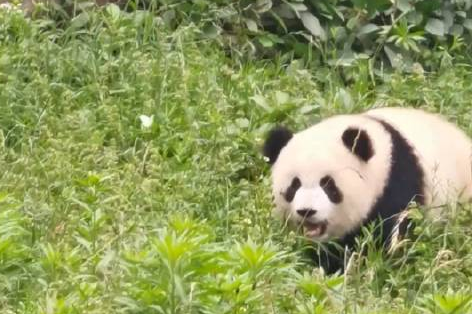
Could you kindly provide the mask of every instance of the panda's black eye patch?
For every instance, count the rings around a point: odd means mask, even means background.
[[[328,175],[325,175],[320,181],[320,185],[328,197],[330,201],[336,204],[338,204],[342,202],[343,198],[342,192],[340,191],[332,177]]]
[[[290,186],[289,186],[284,194],[284,197],[287,202],[292,202],[297,191],[301,186],[301,182],[299,178],[298,177],[294,177],[292,181]]]

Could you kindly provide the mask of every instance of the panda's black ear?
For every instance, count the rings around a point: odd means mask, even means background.
[[[343,143],[348,149],[366,163],[374,154],[374,151],[371,139],[370,138],[366,131],[355,127],[348,127],[344,132],[342,136]]]
[[[288,129],[284,127],[278,126],[271,130],[268,134],[265,142],[263,148],[263,155],[267,158],[270,165],[274,164],[278,157],[280,152],[286,145],[293,136],[293,133]]]

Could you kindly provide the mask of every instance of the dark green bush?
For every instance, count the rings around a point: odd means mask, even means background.
[[[113,1],[128,10],[145,9],[155,12],[168,27],[173,28],[192,23],[201,27],[202,36],[219,39],[230,53],[245,57],[272,58],[278,55],[286,55],[304,59],[315,65],[328,65],[338,67],[348,67],[365,61],[374,62],[377,69],[391,67],[405,71],[412,72],[434,69],[444,65],[449,65],[456,56],[471,57],[469,52],[472,45],[472,0],[306,0],[129,0],[99,0],[98,5]],[[90,7],[90,2],[71,0],[49,2],[60,12],[75,15],[82,9]]]
[[[302,57],[315,62],[337,66],[349,66],[362,59],[372,59],[384,65],[413,71],[422,69],[421,65],[427,68],[435,68],[450,60],[460,51],[462,55],[469,50],[472,40],[472,0],[379,0],[375,1],[363,0],[256,0],[195,0],[191,1],[169,0],[158,0],[154,5],[165,22],[172,27],[179,25],[185,20],[204,24],[203,31],[206,36],[213,36],[224,32],[225,43],[231,45],[233,52],[240,52],[246,55],[271,56],[280,52],[292,52],[298,57]]]

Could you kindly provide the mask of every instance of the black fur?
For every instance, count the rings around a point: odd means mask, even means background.
[[[308,218],[314,215],[318,211],[308,208],[304,208],[302,209],[298,209],[296,213],[304,218]]]
[[[268,158],[268,164],[274,164],[278,157],[282,148],[285,147],[290,140],[293,136],[293,133],[285,127],[279,127],[281,126],[275,128],[270,131],[264,144],[263,151],[264,156]]]
[[[404,210],[405,210],[412,200],[422,205],[424,204],[424,173],[415,154],[413,149],[402,135],[393,126],[386,122],[375,118],[372,118],[383,126],[384,129],[390,134],[392,145],[391,162],[388,181],[381,195],[377,200],[363,226],[367,225],[371,223],[378,224],[378,228],[375,229],[374,236],[382,243],[384,248],[388,247],[390,243],[390,237],[397,221],[396,217]],[[318,259],[326,272],[331,273],[344,268],[344,250],[337,250],[334,246],[331,245],[317,253],[315,259]],[[352,249],[355,244],[355,240],[361,231],[361,227],[344,237],[338,244],[342,248]],[[399,225],[399,231],[401,237],[406,233],[408,222],[407,218]]]
[[[371,140],[366,131],[357,128],[351,127],[344,131],[342,138],[344,145],[352,152],[356,155],[362,160],[366,162],[374,155],[374,151]]]
[[[284,198],[285,198],[287,202],[291,203],[297,191],[301,186],[301,182],[299,178],[297,177],[295,177],[292,181],[290,186],[289,186],[284,194]]]
[[[331,176],[327,175],[321,179],[319,183],[331,202],[337,204],[341,203],[343,199],[343,195],[342,193],[337,186],[334,180]]]

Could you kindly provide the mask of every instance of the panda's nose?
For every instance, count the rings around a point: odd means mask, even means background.
[[[307,208],[303,208],[296,211],[298,215],[302,216],[304,218],[308,218],[314,215],[317,211],[312,209]]]

